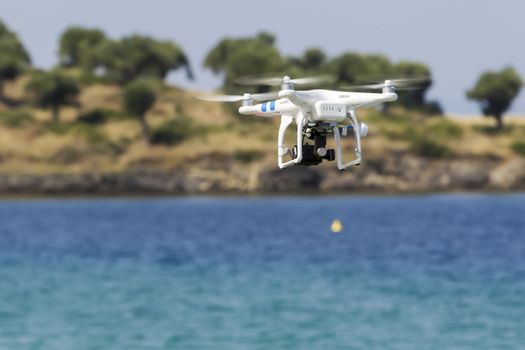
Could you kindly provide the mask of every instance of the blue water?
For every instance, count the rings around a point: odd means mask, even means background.
[[[478,349],[525,349],[525,195],[439,195],[406,197],[249,198],[30,200],[0,200],[0,349]],[[341,218],[345,228],[339,235],[329,232],[332,219]]]

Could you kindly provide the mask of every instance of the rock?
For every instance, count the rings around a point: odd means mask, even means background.
[[[104,185],[109,185],[111,191],[111,186],[113,186],[113,190],[118,192],[147,193],[180,193],[184,192],[185,174],[180,171],[142,171],[138,172],[118,174],[112,182],[110,174],[106,174],[101,178],[106,180]]]
[[[194,194],[235,193],[293,193],[321,190],[325,193],[334,192],[415,192],[465,190],[477,190],[489,188],[502,190],[525,189],[525,159],[517,159],[501,164],[499,159],[479,158],[427,160],[410,155],[396,154],[385,156],[385,160],[375,160],[347,171],[341,172],[334,168],[334,163],[320,167],[293,167],[281,170],[276,168],[274,162],[255,162],[251,164],[240,163],[225,155],[216,154],[205,159],[197,159],[172,170],[154,169],[150,167],[137,168],[126,172],[116,173],[50,174],[45,175],[0,173],[0,194],[61,194],[65,195],[86,194]]]
[[[74,174],[51,174],[47,175],[7,174],[0,174],[0,193],[47,194],[106,194],[119,193],[123,194],[130,193],[179,193],[183,191],[183,174],[179,172],[155,171],[144,171],[140,172],[120,173],[96,173]]]
[[[319,171],[311,167],[296,166],[294,167],[283,169],[275,169],[268,171],[262,171],[259,175],[259,186],[258,190],[262,192],[299,192],[302,190],[315,190],[319,189],[323,178]]]
[[[411,187],[424,191],[464,190],[482,189],[488,182],[490,164],[483,160],[435,160],[427,163],[426,167],[419,172],[416,172],[417,176],[414,176],[411,182]]]
[[[490,170],[493,165],[491,161],[487,160],[455,160],[450,162],[448,166],[451,182],[451,186],[454,188],[470,190],[480,189],[487,185],[489,181]]]
[[[507,162],[499,166],[493,170],[490,174],[490,184],[493,188],[507,190],[510,189],[521,189],[525,188],[525,159],[516,159]]]
[[[382,174],[371,172],[366,175],[363,179],[362,184],[362,190],[374,191],[399,192],[409,191],[410,187],[401,177],[397,176]]]
[[[336,169],[325,171],[325,173],[320,187],[323,191],[330,192],[343,192],[358,191],[362,185],[362,181],[359,174],[353,170],[342,172]]]
[[[233,192],[249,192],[249,173],[235,172],[233,168],[231,172],[220,170],[216,170],[212,171],[204,169],[191,169],[186,175],[184,183],[184,191],[190,193],[210,193]]]
[[[386,156],[378,165],[377,170],[379,173],[397,176],[401,176],[407,179],[411,179],[413,175],[421,172],[428,164],[428,160],[421,158],[408,154],[394,154]]]

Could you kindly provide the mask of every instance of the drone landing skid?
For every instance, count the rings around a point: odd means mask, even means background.
[[[320,164],[324,160],[331,161],[336,160],[337,164],[339,170],[345,170],[360,164],[362,159],[361,154],[361,141],[360,128],[354,113],[347,114],[352,125],[346,126],[338,126],[337,123],[313,123],[307,124],[306,120],[303,114],[300,112],[296,118],[290,116],[282,115],[278,138],[278,164],[281,169],[294,165],[302,165],[307,166]],[[345,163],[342,159],[341,131],[345,137],[349,128],[354,132],[356,158],[349,162]],[[297,126],[297,144],[290,150],[284,143],[284,138],[286,130],[295,119]],[[326,149],[326,137],[333,135],[335,143],[335,149]],[[293,160],[284,161],[284,158],[289,153]],[[314,145],[305,143],[305,138],[314,141]]]

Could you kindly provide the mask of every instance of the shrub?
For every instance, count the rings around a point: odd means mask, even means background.
[[[443,158],[447,157],[451,155],[451,151],[447,146],[425,137],[415,137],[411,142],[411,150],[416,154],[423,157],[428,158]]]
[[[473,131],[489,136],[508,135],[512,133],[512,127],[510,126],[505,126],[501,129],[500,129],[496,126],[477,125],[473,125],[472,128]]]
[[[525,142],[521,141],[516,141],[512,143],[511,148],[515,153],[521,156],[525,156]]]
[[[48,132],[54,134],[59,135],[63,135],[71,131],[74,126],[73,124],[69,123],[62,123],[46,122],[41,124],[40,131],[42,133]]]
[[[447,138],[460,139],[463,135],[463,131],[460,126],[458,126],[455,122],[444,119],[438,121],[439,122],[428,127],[428,130],[436,137],[447,139]]]
[[[0,112],[0,122],[9,127],[14,128],[21,127],[26,125],[34,120],[32,114],[26,111],[22,110],[8,110]]]
[[[102,124],[106,122],[109,118],[111,113],[109,110],[100,108],[96,108],[96,109],[91,110],[82,114],[77,117],[77,121],[81,123],[88,124]]]
[[[56,123],[48,122],[43,124],[42,123],[41,132],[47,132],[58,135],[72,134],[87,141],[88,143],[93,144],[98,144],[102,143],[106,144],[110,142],[108,138],[104,132],[98,128],[92,125],[69,123],[62,123],[58,124]]]
[[[95,127],[86,125],[84,126],[80,126],[76,128],[77,133],[83,137],[84,137],[87,142],[91,144],[105,144],[109,143],[109,141],[106,135],[104,132]]]
[[[410,140],[419,132],[413,126],[409,125],[397,125],[393,123],[383,123],[378,125],[379,132],[387,138],[393,140]]]
[[[107,80],[104,76],[98,75],[94,73],[85,71],[82,71],[80,75],[78,77],[78,82],[82,84],[83,86],[87,86],[107,84]]]
[[[99,128],[95,126],[89,125],[77,125],[74,129],[75,134],[82,138],[89,144],[90,152],[94,153],[105,154],[118,155],[124,153],[126,150],[128,145],[125,145],[118,142],[113,142],[107,135],[104,131]]]
[[[186,117],[176,117],[168,120],[153,130],[150,141],[152,144],[175,145],[180,143],[195,134],[196,128],[192,120]]]
[[[439,102],[437,101],[429,101],[424,104],[421,109],[422,111],[423,112],[429,115],[436,116],[442,116],[443,114],[443,110]]]
[[[239,161],[243,163],[250,163],[260,159],[264,156],[264,152],[257,150],[238,150],[234,152],[234,158]]]
[[[71,145],[66,145],[53,154],[49,159],[50,162],[53,163],[65,165],[73,164],[79,161],[84,155],[85,151],[75,146]]]
[[[103,124],[111,120],[120,120],[129,119],[129,115],[123,112],[105,108],[95,108],[82,114],[77,117],[77,121],[81,123],[86,124],[94,125]]]

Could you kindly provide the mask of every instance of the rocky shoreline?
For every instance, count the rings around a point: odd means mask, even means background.
[[[460,191],[514,191],[525,190],[525,159],[518,158],[505,161],[484,157],[463,159],[431,160],[404,154],[390,156],[381,161],[369,160],[366,164],[351,171],[341,172],[331,167],[297,167],[281,170],[268,163],[241,164],[226,157],[213,157],[204,161],[170,170],[137,169],[116,173],[49,174],[45,175],[0,173],[0,195],[16,195],[195,195],[218,194],[286,194],[309,193],[315,194],[344,193],[412,193]]]

